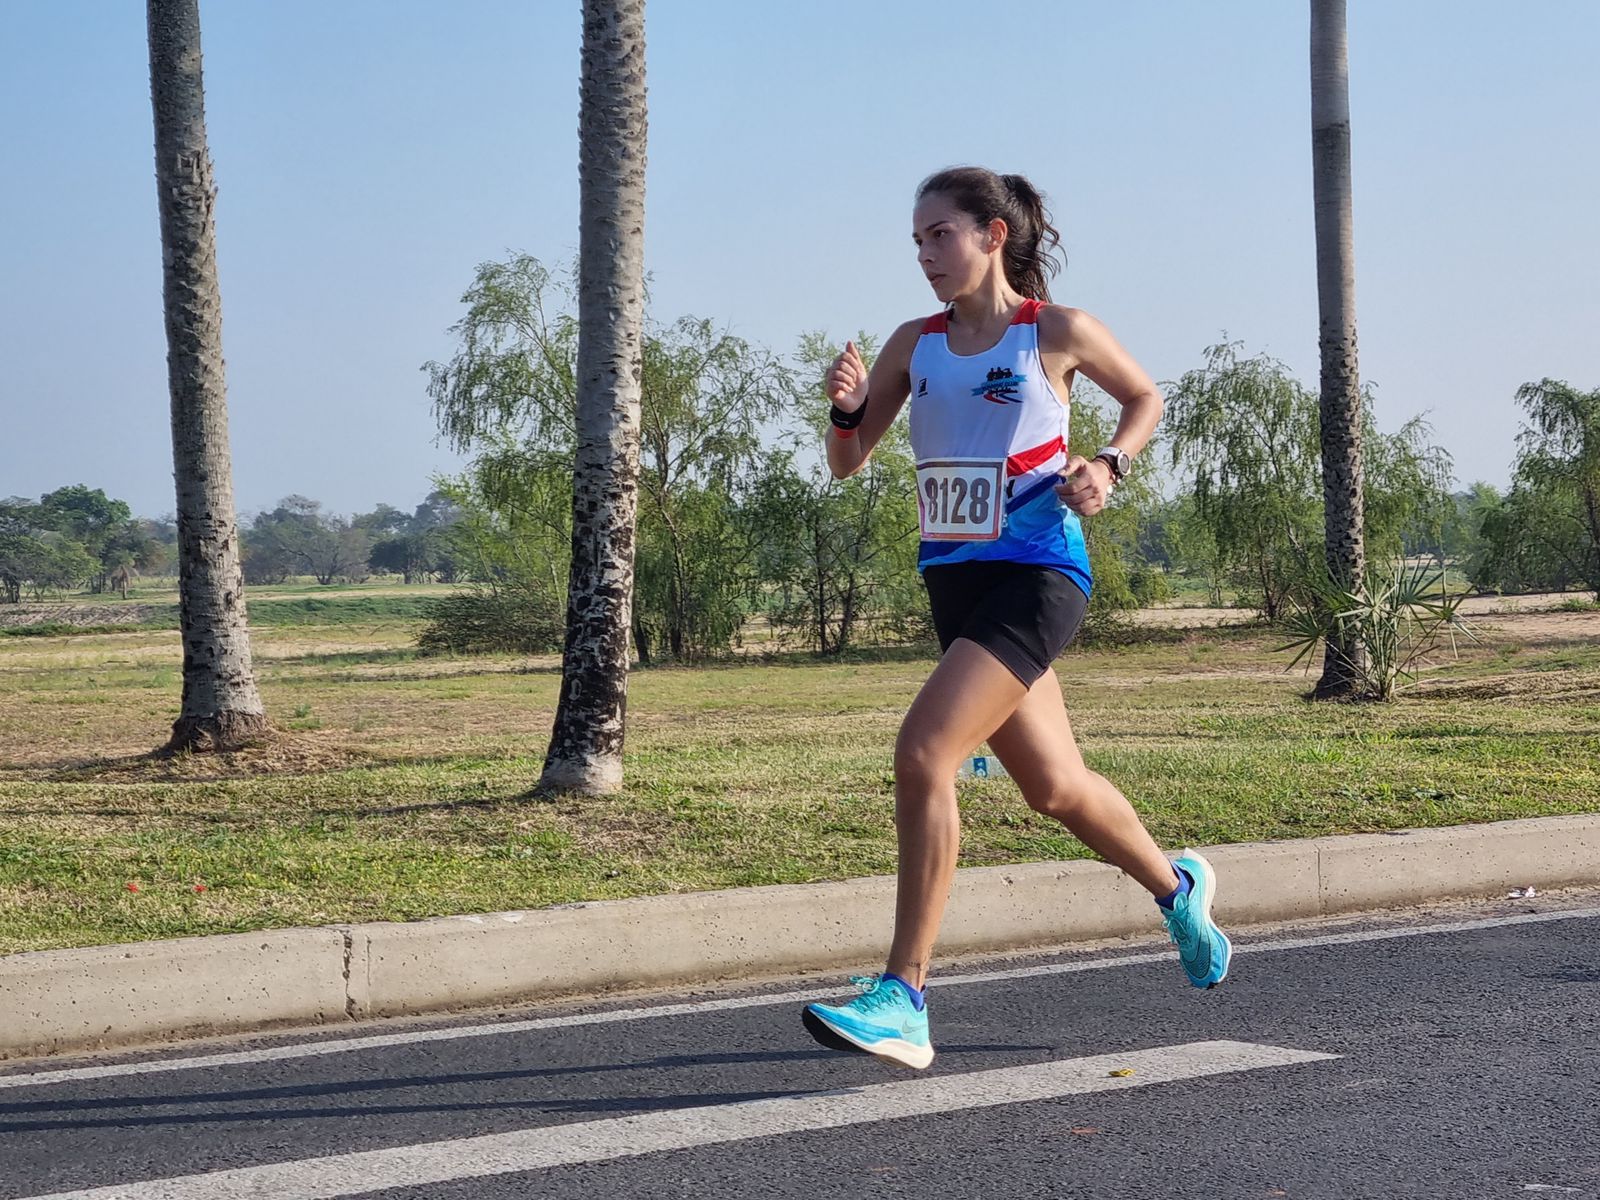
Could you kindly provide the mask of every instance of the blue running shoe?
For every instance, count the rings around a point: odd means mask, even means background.
[[[832,1049],[869,1053],[894,1064],[919,1069],[928,1067],[933,1058],[926,1005],[917,1010],[910,993],[897,979],[880,976],[851,977],[861,994],[845,1005],[833,1006],[815,1003],[805,1007],[802,1017],[806,1029],[819,1043]]]
[[[1192,882],[1191,891],[1177,897],[1171,910],[1163,909],[1162,915],[1172,941],[1176,944],[1181,962],[1192,984],[1198,988],[1211,988],[1222,982],[1227,973],[1231,958],[1231,943],[1210,917],[1216,885],[1213,868],[1205,858],[1192,850],[1187,850],[1173,862],[1175,867],[1184,871]]]

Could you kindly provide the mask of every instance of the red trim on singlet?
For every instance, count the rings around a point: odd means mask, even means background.
[[[1021,304],[1011,320],[1009,325],[1036,324],[1038,312],[1043,306],[1043,302],[1028,298]],[[943,311],[927,318],[921,330],[922,334],[948,334],[948,319],[947,312]]]
[[[1048,461],[1058,453],[1065,450],[1065,444],[1062,438],[1058,436],[1051,441],[1009,456],[1006,461],[1006,475],[1011,476],[1022,475]]]
[[[1044,306],[1041,301],[1034,299],[1027,299],[1019,306],[1018,310],[1010,322],[1011,325],[1028,324],[1036,324],[1038,312]]]

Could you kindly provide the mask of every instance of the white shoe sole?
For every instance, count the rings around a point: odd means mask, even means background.
[[[894,1065],[918,1070],[927,1068],[935,1057],[932,1045],[919,1045],[900,1039],[883,1039],[869,1045],[829,1022],[819,1014],[808,1008],[804,1014],[806,1025],[822,1044],[841,1049],[848,1048],[872,1055]],[[813,1022],[834,1039],[847,1045],[841,1046],[817,1035],[818,1031],[813,1026]]]

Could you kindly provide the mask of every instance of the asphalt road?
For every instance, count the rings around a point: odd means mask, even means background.
[[[121,1054],[0,1065],[0,1200],[62,1195],[150,1200],[380,1196],[390,1200],[507,1200],[526,1197],[1303,1197],[1600,1197],[1600,894],[1566,894],[1346,922],[1235,931],[1238,950],[1228,982],[1209,993],[1188,988],[1170,950],[1153,941],[1023,958],[943,964],[929,998],[937,1059],[918,1074],[816,1047],[797,1020],[802,998],[838,993],[839,979],[524,1010],[451,1021],[377,1023]]]

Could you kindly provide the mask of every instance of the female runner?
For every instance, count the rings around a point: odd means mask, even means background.
[[[1210,918],[1216,883],[1210,863],[1190,850],[1169,862],[1116,786],[1087,768],[1076,745],[1052,662],[1074,637],[1086,609],[1091,578],[1079,517],[1097,514],[1151,437],[1164,408],[1153,381],[1098,320],[1084,312],[1050,303],[1047,282],[1059,240],[1037,191],[1024,177],[964,166],[939,172],[920,184],[912,216],[918,262],[943,310],[895,329],[869,373],[852,343],[834,363],[825,384],[834,409],[826,456],[835,478],[859,472],[909,397],[921,525],[919,562],[943,655],[904,717],[894,751],[899,868],[894,933],[884,974],[858,981],[863,992],[846,1005],[808,1004],[804,1025],[822,1044],[922,1069],[934,1058],[923,987],[957,860],[960,835],[954,777],[961,760],[986,739],[1033,809],[1056,819],[1099,856],[1126,872],[1154,896],[1193,986],[1209,989],[1227,975],[1231,943]],[[1070,389],[1080,371],[1119,402],[1121,414],[1112,444],[1088,461],[1067,452]]]

